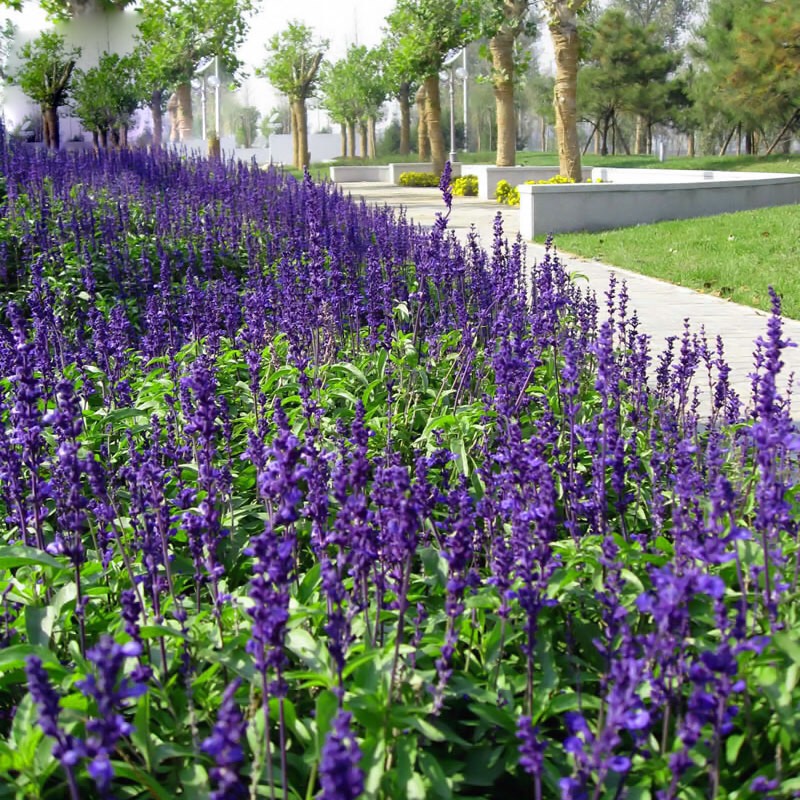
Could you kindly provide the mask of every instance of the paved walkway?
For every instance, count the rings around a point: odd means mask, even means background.
[[[638,310],[642,331],[651,336],[654,354],[660,353],[667,337],[682,334],[685,319],[689,319],[694,331],[704,325],[709,341],[713,343],[718,335],[722,337],[728,362],[731,368],[731,382],[745,404],[751,399],[749,374],[753,369],[754,340],[765,333],[768,314],[760,311],[619,268],[562,253],[562,261],[568,269],[585,276],[601,302],[612,272],[627,283],[631,306]],[[437,213],[444,209],[439,190],[406,188],[387,183],[341,183],[342,190],[371,203],[405,207],[409,218],[422,225],[431,225]],[[486,248],[491,245],[494,220],[498,210],[502,210],[505,233],[512,239],[519,233],[518,210],[474,198],[456,197],[448,227],[456,231],[462,241],[473,225]],[[784,379],[779,385],[783,387],[790,373],[794,371],[800,382],[800,346],[784,351]],[[800,345],[800,321],[784,320],[784,335]],[[544,246],[529,242],[527,246],[529,263],[539,260],[544,252]],[[795,403],[795,417],[800,416],[800,405]]]

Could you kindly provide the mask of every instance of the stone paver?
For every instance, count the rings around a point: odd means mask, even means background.
[[[766,331],[767,313],[622,269],[564,253],[561,258],[567,269],[585,276],[601,303],[612,273],[627,283],[631,307],[638,311],[642,331],[650,335],[654,355],[661,353],[667,337],[683,334],[684,319],[689,319],[693,331],[703,326],[710,343],[721,335],[731,371],[731,382],[745,403],[750,401],[750,373],[753,367],[754,341]],[[386,183],[339,183],[343,191],[371,203],[405,208],[408,218],[424,226],[432,225],[436,214],[445,210],[438,190],[406,188]],[[501,210],[505,234],[512,239],[519,233],[518,211],[474,198],[455,198],[448,226],[463,240],[473,226],[485,247],[491,246],[494,219]],[[800,346],[784,351],[785,368],[781,389],[792,371],[800,378]],[[800,321],[784,320],[784,336],[800,344]],[[528,263],[541,259],[544,253],[543,245],[527,242]]]

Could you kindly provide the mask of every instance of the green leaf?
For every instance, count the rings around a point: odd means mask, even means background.
[[[154,777],[132,765],[122,761],[115,760],[111,762],[116,777],[130,780],[134,785],[146,788],[152,796],[158,800],[174,800],[174,793],[168,790]],[[190,795],[199,799],[208,797],[207,791],[202,791],[203,784],[184,782],[187,777],[190,781],[194,779],[189,773],[192,768],[181,771],[181,782],[184,787],[191,786],[194,791]],[[202,767],[196,766],[194,769],[205,773]],[[206,787],[208,785],[206,776]]]
[[[314,639],[308,631],[299,627],[288,630],[286,638],[286,647],[312,669],[321,672],[327,672],[327,653],[322,643]]]
[[[784,653],[796,664],[800,664],[800,641],[788,632],[778,632],[773,635],[772,640],[776,647]]]
[[[19,669],[24,667],[26,659],[30,656],[37,656],[42,662],[44,667],[56,667],[64,671],[55,655],[49,648],[27,643],[12,646],[4,648],[0,648],[0,672],[4,672]]]
[[[730,735],[725,743],[726,751],[726,760],[729,765],[734,765],[737,761],[740,750],[745,740],[745,736],[742,734]]]
[[[321,755],[325,740],[332,724],[333,719],[337,712],[339,707],[339,701],[336,695],[330,690],[325,690],[317,697],[315,705],[315,721],[316,725],[315,748],[315,758],[318,759]]]
[[[132,742],[142,757],[145,763],[145,767],[148,772],[152,772],[152,766],[154,762],[154,750],[152,737],[150,731],[150,697],[149,693],[145,693],[137,702],[137,708],[134,720],[134,729],[130,736]]]
[[[451,800],[452,796],[452,789],[450,780],[447,777],[439,761],[426,751],[421,751],[418,755],[418,763],[431,788],[433,796],[446,800]]]
[[[20,566],[31,565],[54,568],[62,571],[68,568],[55,558],[36,548],[19,544],[0,547],[0,569],[12,569]]]

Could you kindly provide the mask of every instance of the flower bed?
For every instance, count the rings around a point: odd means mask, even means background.
[[[2,241],[6,300],[0,344],[3,626],[0,630],[0,796],[33,797],[224,797],[506,797],[510,792],[563,798],[792,796],[799,771],[797,603],[796,436],[776,383],[783,343],[777,314],[759,345],[751,415],[729,388],[722,349],[687,331],[659,357],[655,380],[647,380],[651,353],[620,286],[606,297],[607,322],[552,254],[527,277],[522,251],[498,236],[490,254],[448,236],[446,213],[429,234],[402,218],[347,201],[332,188],[241,165],[136,153],[70,156],[0,151],[5,187]],[[713,417],[698,418],[691,380],[713,386]]]

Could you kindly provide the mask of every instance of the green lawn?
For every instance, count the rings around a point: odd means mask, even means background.
[[[659,162],[657,156],[643,155],[634,155],[596,156],[588,154],[582,158],[582,163],[587,166],[601,166],[623,168],[645,168],[754,171],[800,173],[800,155],[746,156],[707,156],[692,158],[684,157],[668,158],[663,162]],[[517,163],[521,165],[538,166],[558,165],[558,153],[548,153],[521,151],[517,153]],[[352,159],[336,159],[334,164],[347,165],[401,163],[419,161],[416,152],[406,156],[391,154],[372,160]],[[464,163],[494,163],[496,155],[492,150],[478,153],[458,153],[458,159]],[[315,164],[320,169],[327,168],[331,164]]]
[[[597,260],[765,310],[769,308],[768,286],[773,286],[782,297],[785,316],[800,320],[800,206],[794,205],[703,218],[672,221],[596,233],[560,233],[553,238],[559,251]]]

